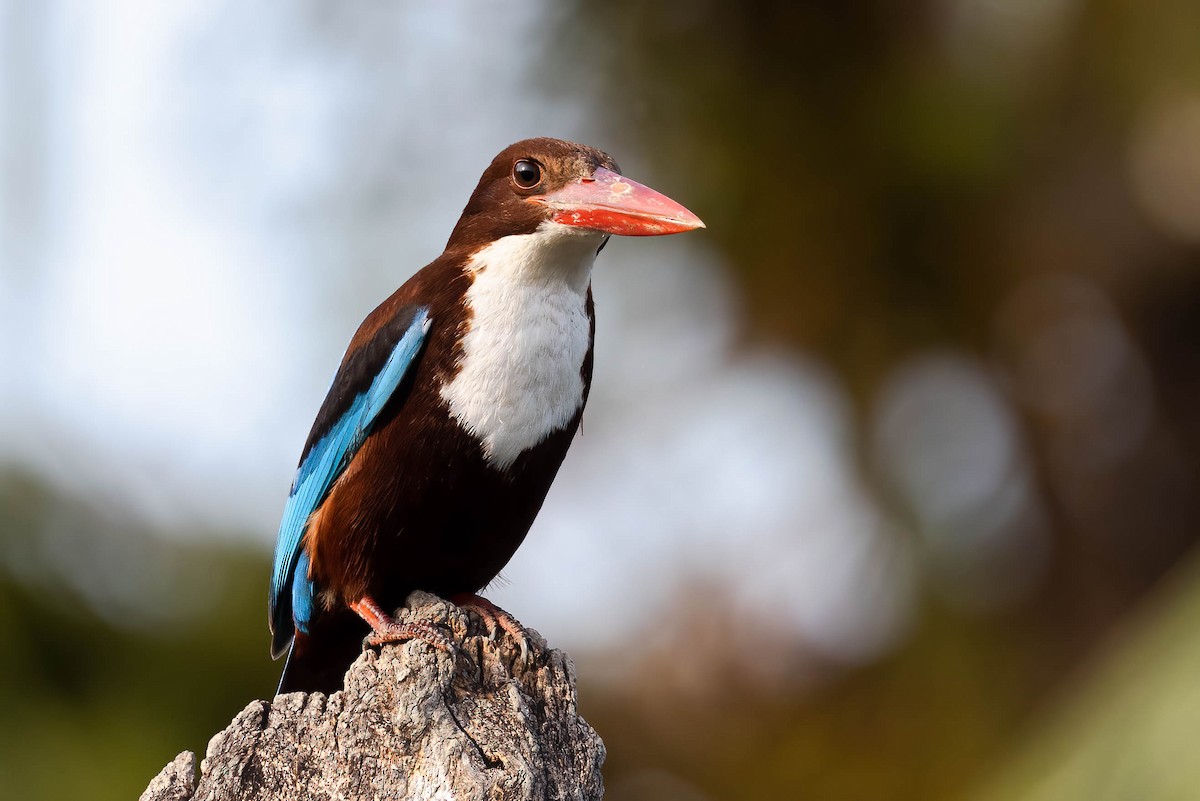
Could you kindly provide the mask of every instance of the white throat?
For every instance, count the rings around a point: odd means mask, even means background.
[[[441,397],[458,423],[481,442],[485,459],[496,469],[506,469],[524,452],[569,423],[583,404],[584,390],[581,369],[589,347],[590,329],[585,306],[592,266],[603,236],[554,223],[544,223],[533,234],[505,236],[476,253],[467,267],[474,280],[466,294],[468,326],[462,340],[462,355],[455,378],[441,388]]]

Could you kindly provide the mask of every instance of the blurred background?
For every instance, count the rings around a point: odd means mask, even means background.
[[[1200,555],[1200,4],[1064,0],[918,0],[914,2],[596,3],[108,2],[0,0],[0,797],[132,799],[176,752],[203,747],[249,700],[270,696],[280,667],[268,658],[265,599],[274,530],[301,446],[346,342],[364,314],[440,250],[482,169],[505,144],[535,134],[580,140],[614,153],[626,173],[685,203],[709,225],[691,236],[612,243],[597,264],[596,377],[584,427],[528,540],[489,596],[576,659],[584,712],[606,741],[609,799],[1200,799]]]

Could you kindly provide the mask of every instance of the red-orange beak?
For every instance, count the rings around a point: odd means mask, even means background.
[[[605,168],[597,168],[591,177],[576,181],[557,191],[531,199],[545,204],[554,210],[553,222],[575,226],[610,234],[629,236],[648,236],[680,233],[705,227],[703,222],[685,207],[656,191]]]

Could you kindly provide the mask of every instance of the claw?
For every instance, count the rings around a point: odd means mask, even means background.
[[[511,614],[484,598],[472,593],[465,593],[452,596],[451,602],[460,607],[474,610],[489,629],[489,638],[494,640],[497,628],[504,630],[519,645],[521,662],[528,663],[529,651],[529,636],[525,629]]]
[[[393,620],[392,625],[378,629],[374,629],[366,639],[367,643],[374,646],[396,642],[402,642],[413,639],[419,639],[446,653],[454,654],[456,650],[456,645],[448,636],[429,623],[422,622],[410,623],[400,623]]]
[[[401,642],[413,639],[419,639],[446,653],[453,654],[457,653],[457,647],[453,640],[431,623],[424,621],[400,623],[381,609],[377,603],[367,595],[357,602],[350,604],[350,608],[367,622],[372,627],[372,633],[364,640],[368,645],[378,646],[386,643]]]

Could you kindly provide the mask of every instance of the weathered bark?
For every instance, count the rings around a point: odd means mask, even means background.
[[[347,674],[345,690],[332,695],[291,693],[269,702],[254,701],[210,741],[197,782],[194,754],[184,751],[151,782],[140,801],[210,801],[238,799],[490,799],[599,799],[603,793],[600,769],[605,753],[601,739],[577,713],[575,672],[569,659],[531,631],[528,658],[522,659],[520,645],[501,630],[491,639],[477,618],[433,596],[416,592],[398,618],[439,624],[462,648],[457,658],[418,640],[366,651]]]

